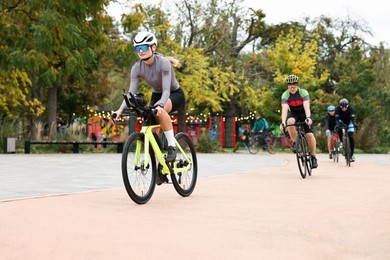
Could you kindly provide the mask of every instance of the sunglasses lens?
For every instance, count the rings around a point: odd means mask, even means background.
[[[135,51],[138,53],[142,50],[144,52],[148,51],[149,47],[148,45],[140,45],[135,47]]]

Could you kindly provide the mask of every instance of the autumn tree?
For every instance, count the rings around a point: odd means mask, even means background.
[[[66,93],[78,92],[80,88],[92,88],[86,81],[96,68],[99,61],[97,54],[97,49],[108,40],[103,30],[103,19],[112,19],[105,15],[104,7],[108,4],[108,0],[82,2],[66,1],[21,1],[4,0],[1,6],[1,13],[7,17],[4,27],[11,32],[7,45],[9,49],[8,68],[14,67],[26,73],[31,83],[31,89],[28,99],[34,101],[32,110],[47,107],[48,123],[49,127],[56,124],[58,94],[60,90]],[[33,124],[42,119],[42,113],[30,113],[30,121],[32,128],[32,135],[35,136]]]

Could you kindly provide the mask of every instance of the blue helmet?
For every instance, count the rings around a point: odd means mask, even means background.
[[[332,106],[328,106],[327,110],[329,111],[327,112],[335,111],[335,106],[331,105]]]

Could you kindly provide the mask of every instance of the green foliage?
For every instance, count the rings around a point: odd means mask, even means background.
[[[158,52],[178,59],[180,63],[175,70],[177,78],[187,97],[187,109],[196,112],[223,112],[230,115],[247,114],[254,111],[262,113],[274,124],[280,121],[280,96],[285,89],[284,78],[292,72],[300,77],[302,86],[310,91],[312,113],[315,119],[322,118],[329,104],[336,105],[342,96],[348,98],[356,111],[358,124],[377,130],[375,136],[363,127],[362,133],[357,134],[357,144],[367,151],[378,145],[389,146],[390,134],[390,51],[383,46],[368,46],[361,35],[370,31],[363,24],[349,19],[337,20],[322,16],[316,19],[307,19],[301,22],[290,22],[274,25],[265,24],[264,18],[266,14],[259,10],[249,10],[242,5],[242,1],[227,0],[223,1],[210,0],[206,1],[187,0],[177,1],[166,10],[162,6],[162,2],[154,5],[134,4],[130,12],[122,16],[122,27],[126,36],[121,35],[118,28],[104,10],[109,0],[85,1],[36,0],[26,1],[2,0],[0,6],[0,119],[12,118],[31,123],[32,132],[38,129],[33,123],[52,124],[56,114],[66,114],[70,118],[74,113],[82,115],[87,113],[88,108],[111,110],[116,109],[122,101],[121,94],[123,88],[127,89],[129,82],[129,70],[138,58],[134,52],[131,40],[135,33],[141,30],[149,30],[155,32],[158,39]],[[139,89],[148,97],[151,89],[143,82]]]

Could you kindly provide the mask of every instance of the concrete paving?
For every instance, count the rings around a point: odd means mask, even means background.
[[[0,259],[258,259],[390,259],[390,188],[390,155],[356,155],[357,161],[347,168],[343,160],[337,164],[327,158],[326,154],[318,155],[319,168],[312,171],[314,175],[303,179],[299,175],[294,154],[262,154],[254,155],[242,154],[199,154],[199,179],[193,194],[187,198],[180,197],[171,185],[165,184],[157,187],[153,198],[145,205],[140,206],[133,203],[127,195],[122,185],[119,154],[0,155]]]
[[[69,193],[118,188],[123,187],[121,171],[121,154],[12,154],[0,154],[0,200],[9,200],[21,198],[65,194]],[[284,160],[276,156],[261,153],[254,155],[244,152],[232,154],[198,154],[198,166],[199,178],[223,175],[282,165]]]

